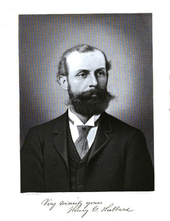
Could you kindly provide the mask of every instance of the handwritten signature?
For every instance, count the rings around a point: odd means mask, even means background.
[[[102,202],[87,202],[83,203],[82,201],[75,202],[65,201],[67,202],[61,201],[58,206],[64,206],[69,207],[66,212],[69,213],[81,213],[81,218],[82,218],[90,212],[94,212],[98,213],[99,212],[103,213],[114,212],[130,212],[135,211],[129,207],[122,207],[118,206],[113,203],[108,204],[110,205],[105,206],[104,207]],[[57,205],[52,199],[48,199],[48,198],[41,202],[42,205],[48,207],[50,211]]]
[[[105,207],[100,208],[98,205],[91,208],[88,206],[91,204],[88,204],[85,206],[82,205],[82,203],[80,203],[75,206],[70,207],[67,213],[74,212],[79,212],[84,214],[81,217],[83,218],[89,211],[94,212],[117,212],[115,211],[124,212],[122,211],[127,212],[132,212],[133,210],[128,207],[129,208],[122,208],[119,206],[115,206],[114,203],[112,203],[108,206],[103,206]]]

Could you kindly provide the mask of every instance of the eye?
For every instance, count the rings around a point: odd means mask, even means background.
[[[97,72],[97,76],[102,77],[100,76],[105,76],[106,75],[104,71],[105,70],[100,70]]]
[[[86,78],[87,74],[87,72],[83,71],[80,72],[76,75],[83,78]]]

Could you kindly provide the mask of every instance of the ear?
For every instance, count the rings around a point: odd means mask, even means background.
[[[58,80],[60,85],[61,85],[64,90],[67,91],[68,89],[68,83],[67,76],[61,76],[63,75],[59,76]]]

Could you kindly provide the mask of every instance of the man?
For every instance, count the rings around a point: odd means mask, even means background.
[[[66,51],[63,55],[59,64],[57,76],[58,81],[64,90],[68,91],[69,95],[69,106],[68,111],[61,116],[51,121],[38,126],[33,127],[28,133],[21,151],[21,192],[66,192],[71,191],[75,192],[90,191],[144,191],[153,190],[153,168],[146,144],[145,137],[141,131],[109,115],[105,111],[109,104],[110,100],[114,98],[107,90],[108,74],[110,66],[105,54],[97,48],[87,45],[78,45]]]

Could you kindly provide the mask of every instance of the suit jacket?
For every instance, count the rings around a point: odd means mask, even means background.
[[[154,177],[153,167],[147,147],[145,137],[141,131],[127,124],[104,112],[101,116],[99,121],[99,125],[95,140],[89,155],[86,168],[85,187],[85,191],[138,191],[153,190]],[[66,192],[70,191],[70,182],[68,156],[67,143],[68,116],[67,111],[65,114],[53,120],[38,126],[31,128],[27,135],[23,146],[21,149],[21,192]]]

